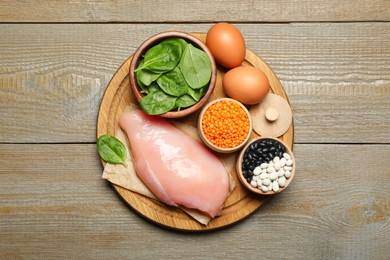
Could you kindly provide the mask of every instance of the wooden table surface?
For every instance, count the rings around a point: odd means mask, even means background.
[[[221,259],[389,259],[390,247],[390,0],[351,0],[305,1],[299,0],[261,1],[148,1],[108,1],[102,0],[80,1],[21,1],[1,0],[0,6],[0,259],[172,259],[176,258]],[[96,120],[101,99],[109,80],[121,65],[147,37],[164,30],[181,30],[191,32],[205,32],[217,21],[227,21],[237,26],[245,37],[247,47],[264,59],[279,77],[291,102],[295,126],[294,152],[297,164],[296,176],[287,190],[271,199],[246,220],[222,230],[205,233],[187,233],[171,231],[150,223],[130,209],[101,176],[103,169],[96,150]]]

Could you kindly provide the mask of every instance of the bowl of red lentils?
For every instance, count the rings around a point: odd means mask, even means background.
[[[243,147],[248,141],[252,132],[252,121],[249,112],[245,106],[237,100],[229,98],[219,98],[208,103],[202,110],[198,119],[198,128],[199,134],[203,142],[212,150],[222,153],[231,153],[237,151]]]

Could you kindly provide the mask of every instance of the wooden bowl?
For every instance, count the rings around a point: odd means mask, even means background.
[[[249,190],[255,193],[263,195],[272,195],[281,192],[286,189],[291,182],[295,174],[295,170],[296,166],[295,159],[293,153],[289,147],[285,143],[279,139],[272,137],[263,136],[259,137],[253,139],[244,147],[240,153],[236,162],[236,168],[237,174],[239,179],[243,185],[245,187]],[[287,178],[284,186],[279,188],[277,191],[272,190],[266,191],[261,190],[263,189],[257,187],[253,187],[247,180],[243,173],[242,166],[244,160],[244,156],[247,150],[250,151],[260,149],[250,145],[263,140],[272,140],[277,142],[284,147],[285,151],[290,157],[293,163],[290,170],[291,176]],[[257,143],[257,144],[259,148],[259,143]]]
[[[137,83],[136,77],[134,72],[139,62],[148,49],[152,47],[157,44],[163,40],[170,38],[181,38],[192,44],[205,52],[208,56],[210,60],[212,69],[211,78],[206,92],[202,98],[195,104],[189,107],[181,109],[180,111],[172,111],[159,115],[166,118],[178,118],[186,116],[193,113],[202,107],[206,103],[213,91],[215,86],[217,70],[215,60],[207,46],[199,39],[192,35],[188,33],[177,31],[165,31],[157,34],[149,38],[140,45],[134,54],[130,64],[129,78],[130,82],[130,86],[133,93],[138,103],[145,96],[141,92],[141,90]]]
[[[202,141],[211,149],[218,152],[223,153],[231,153],[237,151],[243,147],[248,141],[251,135],[252,131],[252,122],[250,114],[248,110],[243,104],[236,100],[231,98],[220,98],[214,100],[206,105],[202,110],[198,118],[198,131]],[[244,111],[248,117],[249,123],[249,130],[247,135],[243,142],[236,146],[231,148],[226,148],[220,147],[212,143],[206,136],[204,132],[202,127],[202,123],[204,116],[205,112],[213,105],[217,103],[222,101],[229,101],[234,102],[240,106]]]

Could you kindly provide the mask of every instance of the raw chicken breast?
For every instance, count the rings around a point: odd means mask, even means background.
[[[134,159],[134,166],[137,174],[155,195],[158,199],[166,204],[173,206],[183,206],[190,209],[196,209],[207,214],[211,217],[215,217],[222,207],[229,193],[229,180],[228,173],[221,161],[212,153],[207,149],[173,126],[161,117],[148,115],[141,110],[135,110],[133,111],[126,111],[122,114],[119,122],[120,126],[127,134],[130,144]]]

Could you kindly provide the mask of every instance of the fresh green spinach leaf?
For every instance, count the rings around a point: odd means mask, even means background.
[[[176,101],[177,97],[174,97],[167,94],[160,90],[151,93],[141,99],[140,104],[141,108],[148,114],[151,115],[155,115],[162,114],[168,112],[174,108],[175,106]]]
[[[155,82],[153,82],[147,87],[148,91],[148,94],[152,93],[156,91],[160,91],[161,89],[157,83],[158,82],[153,81]]]
[[[125,163],[126,155],[126,150],[124,144],[118,139],[114,136],[107,134],[100,136],[97,141],[96,144],[100,157],[107,162],[113,164],[122,164],[127,167],[127,164]]]
[[[187,94],[181,96],[176,100],[176,104],[175,105],[179,111],[182,108],[190,107],[191,106],[198,102],[197,101],[189,95]]]
[[[194,99],[197,101],[199,101],[203,96],[206,92],[207,90],[207,86],[205,87],[203,87],[199,89],[193,89],[189,87],[188,89],[187,87],[187,94],[188,94]]]
[[[137,67],[135,71],[142,70],[148,70],[155,73],[163,73],[171,70],[177,65],[181,58],[186,43],[183,39],[177,38],[169,38],[152,47],[146,52],[144,57],[144,61],[142,65]]]
[[[173,96],[179,97],[187,93],[187,90],[189,87],[181,73],[180,69],[176,66],[174,69],[168,72],[161,75],[157,80],[157,82],[161,89],[166,93]]]
[[[161,73],[157,73],[150,71],[146,69],[142,69],[144,70],[139,70],[135,71],[135,75],[137,80],[138,85],[140,85],[149,86],[152,82],[157,80],[160,77]],[[144,60],[142,60],[139,64],[139,66],[142,66],[144,62]]]
[[[211,68],[211,63],[206,53],[203,51],[195,47],[191,44],[187,44],[187,46],[184,51],[179,65],[181,71],[186,81],[191,88],[196,89],[202,88],[204,86],[210,81],[212,71]]]
[[[148,94],[148,86],[147,86],[140,80],[141,76],[140,75],[142,72],[142,70],[137,71],[133,72],[135,73],[136,80],[138,85],[141,89],[141,93],[145,93]],[[143,59],[140,63],[141,64],[143,63]]]

